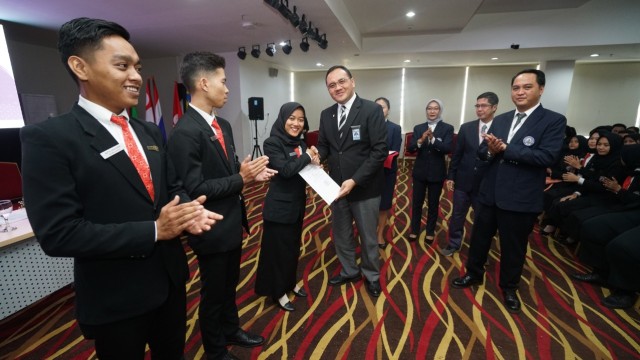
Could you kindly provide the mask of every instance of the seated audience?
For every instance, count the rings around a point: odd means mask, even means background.
[[[640,144],[640,134],[631,132],[628,132],[623,138],[623,144],[625,145],[629,145]]]

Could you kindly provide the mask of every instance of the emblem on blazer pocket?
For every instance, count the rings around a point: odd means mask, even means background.
[[[523,143],[524,145],[529,147],[533,145],[535,143],[535,139],[532,136],[528,136],[523,139]]]

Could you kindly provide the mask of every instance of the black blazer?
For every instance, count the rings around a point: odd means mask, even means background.
[[[374,102],[356,97],[345,124],[346,130],[342,140],[338,135],[337,115],[338,105],[336,104],[322,111],[320,119],[319,136],[317,147],[322,160],[328,159],[329,174],[338,185],[348,179],[353,179],[357,184],[346,198],[351,201],[365,200],[373,197],[380,196],[384,180],[383,173],[383,164],[388,154],[388,150],[386,142],[387,134],[382,108]],[[354,134],[359,135],[359,139],[354,138]]]
[[[76,103],[70,113],[21,128],[23,185],[28,216],[35,234],[45,253],[51,256],[73,257],[76,298],[76,315],[80,324],[97,325],[129,318],[152,311],[166,300],[171,280],[178,287],[183,286],[188,277],[186,256],[179,240],[155,242],[155,222],[162,207],[177,194],[184,202],[189,199],[182,189],[164,149],[162,135],[154,124],[132,119],[129,124],[134,130],[148,159],[155,190],[155,200],[151,200],[134,166],[124,150],[108,156],[103,152],[117,145],[116,139],[95,119]]]
[[[430,142],[424,142],[419,149],[417,146],[417,141],[428,128],[427,122],[415,126],[412,139],[409,145],[409,151],[417,151],[416,159],[414,165],[412,176],[417,179],[424,181],[433,182],[443,181],[446,176],[446,168],[445,155],[451,152],[452,148],[453,136],[454,129],[452,125],[439,121],[433,131],[434,141],[432,145]]]
[[[402,138],[401,131],[402,131],[401,126],[392,122],[388,120],[386,121],[387,135],[387,141],[388,151],[395,151],[400,152],[402,142]],[[398,156],[393,158],[393,160],[390,169],[384,169],[390,172],[397,172],[397,162]]]
[[[469,192],[473,190],[474,184],[475,168],[478,148],[480,144],[478,127],[481,120],[476,120],[462,124],[458,132],[455,149],[453,153],[451,162],[449,168],[447,179],[455,181],[455,188],[462,191]]]
[[[231,126],[227,121],[219,117],[216,118],[223,132],[228,158],[224,152],[211,127],[197,111],[189,107],[177,124],[169,140],[168,152],[175,165],[178,175],[182,180],[189,195],[193,198],[203,195],[208,196],[204,207],[209,210],[223,215],[224,219],[216,224],[212,230],[197,236],[189,234],[188,239],[190,245],[198,255],[229,251],[240,247],[243,235],[242,228],[248,229],[245,205],[242,195],[243,181],[239,171],[240,166],[235,151]]]
[[[506,151],[488,159],[488,148],[485,141],[479,147],[478,153],[479,159],[486,162],[482,166],[483,179],[480,185],[479,201],[486,205],[495,205],[501,209],[519,212],[541,212],[543,208],[543,193],[545,186],[546,168],[554,164],[561,153],[566,122],[565,116],[544,108],[540,105],[537,109],[530,114],[508,145]],[[496,116],[488,132],[505,141],[507,140],[515,110]]]
[[[264,152],[269,158],[269,167],[279,172],[271,179],[266,197],[264,202],[263,213],[263,219],[269,221],[285,224],[291,224],[303,218],[306,204],[306,183],[298,173],[307,165],[311,162],[311,158],[305,153],[306,149],[306,144],[301,141],[302,155],[298,157],[293,148],[284,144],[281,139],[275,136],[271,136],[264,141]]]

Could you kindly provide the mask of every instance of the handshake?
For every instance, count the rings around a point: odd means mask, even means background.
[[[320,159],[318,151],[316,147],[314,146],[312,146],[306,150],[306,152],[311,158],[312,163],[316,165],[320,165]]]

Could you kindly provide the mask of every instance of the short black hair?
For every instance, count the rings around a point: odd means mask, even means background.
[[[536,75],[536,81],[540,87],[544,87],[546,83],[546,77],[544,72],[540,70],[534,69],[526,69],[519,72],[513,77],[511,81],[511,85],[513,85],[515,78],[522,74],[531,73]]]
[[[379,97],[373,102],[379,102],[377,101],[381,100],[385,102],[388,109],[390,109],[390,103],[388,99],[384,97]]]
[[[627,129],[627,126],[624,124],[620,123],[616,123],[610,126],[613,128],[618,127],[624,127],[622,128]]]
[[[640,129],[638,127],[634,126],[631,126],[627,128],[628,131],[634,133],[639,133],[640,131]]]
[[[345,71],[348,75],[351,80],[352,76],[352,75],[349,69],[342,65],[334,65],[328,69],[325,75],[325,83],[327,78],[330,73],[337,69],[341,69]]]
[[[183,59],[180,69],[180,77],[187,90],[194,91],[196,78],[200,72],[214,72],[220,68],[224,69],[226,64],[225,58],[211,52],[201,51],[186,54]]]
[[[491,92],[484,92],[477,97],[477,100],[484,98],[492,105],[497,105],[499,102],[498,96],[495,93]]]
[[[130,34],[126,29],[117,23],[104,20],[82,17],[68,21],[61,26],[58,33],[58,49],[62,62],[74,81],[78,84],[79,80],[75,74],[70,68],[67,62],[70,56],[75,56],[85,57],[101,48],[103,38],[111,36],[120,36],[129,42]]]

